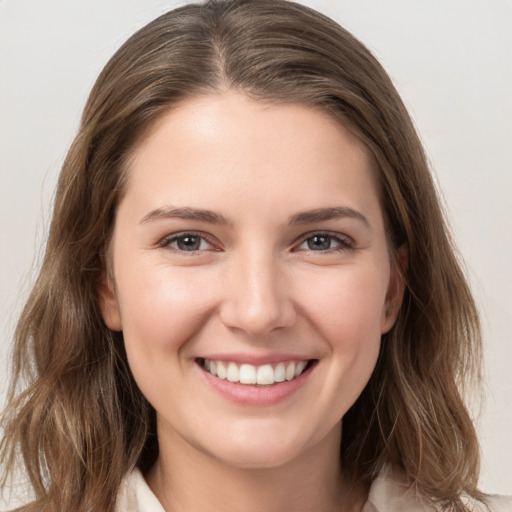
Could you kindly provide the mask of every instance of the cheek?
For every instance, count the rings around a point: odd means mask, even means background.
[[[191,269],[180,269],[172,271],[169,267],[156,267],[147,272],[137,272],[137,267],[118,279],[124,286],[118,289],[118,293],[125,343],[128,352],[141,350],[158,352],[179,350],[183,342],[193,337],[197,329],[202,325],[211,308],[212,299],[211,292],[212,287],[204,287],[204,279],[201,283]]]
[[[306,311],[306,315],[329,342],[333,351],[339,346],[347,350],[356,349],[361,345],[380,343],[381,323],[387,288],[387,276],[377,267],[369,265],[365,267],[344,268],[327,273],[317,280],[308,280],[309,286],[301,292],[303,309]]]
[[[355,266],[335,269],[330,273],[318,273],[313,281],[309,280],[310,286],[304,288],[299,292],[303,298],[301,305],[304,317],[310,322],[309,327],[322,341],[327,353],[320,369],[322,376],[321,389],[318,390],[316,407],[326,415],[324,426],[332,426],[337,423],[355,402],[365,387],[373,372],[379,355],[381,340],[380,326],[382,311],[386,296],[387,280],[385,269],[375,265],[361,267]]]

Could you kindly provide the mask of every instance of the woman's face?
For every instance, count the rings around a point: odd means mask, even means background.
[[[123,332],[129,363],[139,388],[156,410],[160,443],[199,451],[229,464],[246,467],[271,467],[289,462],[318,446],[339,442],[340,420],[364,388],[376,364],[381,335],[392,327],[401,299],[402,283],[391,266],[375,176],[364,148],[357,138],[322,112],[305,106],[256,102],[234,92],[189,99],[164,115],[136,149],[130,163],[128,184],[117,214],[111,246],[112,271],[101,287],[102,310],[108,327]]]

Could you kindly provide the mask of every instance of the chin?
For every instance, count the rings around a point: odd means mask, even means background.
[[[213,455],[221,462],[229,466],[246,469],[270,469],[282,467],[293,461],[298,455],[296,450],[288,449],[271,450],[267,449],[253,449],[243,446],[234,445],[224,452],[217,450]]]
[[[272,431],[269,427],[265,428],[260,426],[255,429],[240,429],[236,432],[231,431],[216,441],[212,438],[211,445],[206,448],[209,454],[219,461],[221,461],[230,466],[251,469],[266,469],[282,467],[303,455],[308,451],[308,436],[302,435],[298,432],[294,434],[290,429],[284,430],[279,428]]]

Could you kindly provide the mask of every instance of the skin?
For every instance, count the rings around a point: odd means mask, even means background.
[[[111,246],[111,272],[105,276],[100,292],[104,319],[109,328],[123,331],[130,367],[141,390],[156,410],[161,455],[146,479],[166,510],[308,511],[361,510],[366,496],[351,487],[338,458],[342,417],[362,391],[375,367],[382,335],[394,325],[404,287],[397,271],[392,267],[374,170],[363,145],[353,134],[320,111],[301,105],[257,102],[233,91],[190,99],[163,115],[133,152],[125,196],[119,204]],[[210,387],[196,358],[233,353],[246,357],[266,358],[281,353],[317,361],[297,391],[274,404],[261,406],[234,403]],[[169,209],[207,209],[223,220],[176,218]],[[331,219],[297,218],[300,213],[338,207],[343,214]],[[193,251],[183,251],[183,233],[199,237]]]

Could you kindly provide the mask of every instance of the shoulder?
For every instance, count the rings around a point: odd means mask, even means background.
[[[400,470],[386,466],[372,484],[367,503],[362,512],[441,512],[443,508],[435,505],[431,501],[420,495],[416,488],[409,484]],[[512,512],[512,496],[487,496],[482,502],[463,496],[462,501],[469,511],[474,512]]]
[[[362,512],[436,512],[437,508],[428,500],[422,497],[406,480],[402,472],[391,466],[385,466],[372,484],[369,494],[367,502]]]
[[[165,512],[162,506],[147,484],[142,474],[138,469],[135,469],[126,476],[122,482],[117,496],[115,512]]]

